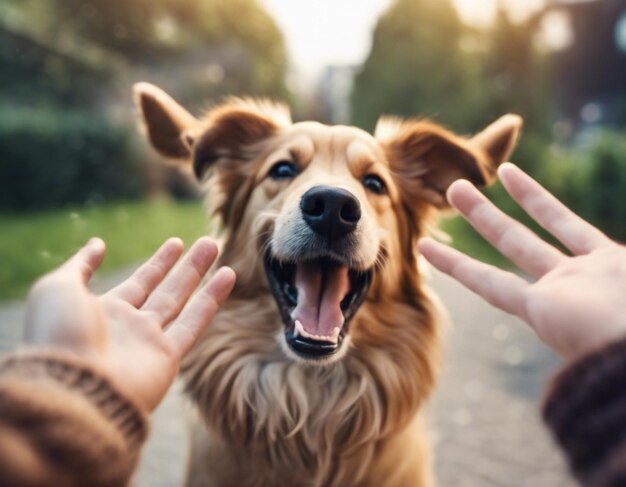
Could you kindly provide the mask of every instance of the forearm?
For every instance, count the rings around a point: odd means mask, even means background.
[[[552,430],[557,441],[565,451],[572,471],[583,485],[598,487],[621,486],[626,484],[626,340],[621,340],[581,359],[564,370],[555,378],[544,407],[544,418]]]
[[[23,352],[11,355],[0,362],[0,485],[10,487],[54,485],[61,487],[69,486],[118,487],[128,484],[136,465],[140,448],[147,434],[147,421],[143,412],[95,370],[69,355],[55,353]]]

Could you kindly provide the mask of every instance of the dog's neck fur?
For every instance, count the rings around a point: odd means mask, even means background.
[[[403,284],[400,292],[383,294],[384,286],[373,284],[368,298],[351,323],[352,342],[346,356],[338,362],[325,366],[304,365],[286,357],[276,338],[284,329],[256,252],[250,250],[253,246],[230,236],[225,245],[221,265],[256,262],[246,269],[237,269],[239,278],[236,289],[203,338],[184,362],[183,372],[186,388],[210,430],[246,464],[252,477],[238,485],[279,485],[287,479],[292,486],[294,477],[311,479],[311,486],[352,484],[367,473],[368,463],[362,459],[372,457],[378,444],[403,429],[415,416],[421,403],[429,394],[434,381],[436,362],[433,358],[433,350],[437,350],[436,310],[429,297],[424,293],[413,255],[406,259],[395,279]],[[359,458],[358,464],[349,461],[351,457]]]

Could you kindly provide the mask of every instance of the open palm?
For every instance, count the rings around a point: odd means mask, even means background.
[[[59,348],[77,355],[96,367],[124,392],[138,401],[140,405],[148,410],[153,410],[165,394],[174,379],[181,359],[190,349],[207,326],[232,289],[235,278],[233,271],[227,268],[220,269],[198,293],[192,294],[218,255],[216,245],[209,238],[200,238],[175,267],[183,252],[183,243],[178,239],[170,239],[128,279],[102,296],[93,295],[87,287],[88,281],[104,259],[105,247],[103,240],[93,239],[61,267],[42,278],[31,290],[26,309],[25,339],[28,344]]]
[[[499,170],[500,178],[509,194],[527,213],[571,251],[571,255],[567,255],[541,239],[526,227],[503,213],[467,181],[457,181],[449,188],[448,197],[452,205],[497,249],[531,277],[532,283],[514,273],[504,271],[478,261],[430,239],[420,241],[420,250],[433,265],[454,278],[498,308],[518,316],[528,322],[544,342],[564,357],[572,358],[626,335],[626,317],[624,301],[626,297],[626,248],[612,241],[597,229],[574,214],[535,181],[512,164],[505,164]]]

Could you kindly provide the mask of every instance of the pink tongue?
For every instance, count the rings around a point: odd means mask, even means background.
[[[343,327],[344,319],[340,306],[342,300],[350,289],[347,266],[339,265],[322,269],[318,263],[306,263],[297,265],[295,284],[298,291],[298,303],[291,316],[294,320],[299,320],[305,332],[311,335],[322,337],[328,337],[333,336],[335,329]]]

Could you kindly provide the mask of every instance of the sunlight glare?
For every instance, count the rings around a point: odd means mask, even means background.
[[[541,9],[545,4],[545,0],[453,0],[454,3],[462,19],[469,24],[484,27],[493,21],[499,4],[505,8],[514,21],[521,20]]]
[[[304,2],[289,0],[261,0],[263,4],[274,18],[285,35],[291,62],[299,72],[308,78],[315,77],[324,66],[336,64],[358,64],[364,61],[370,49],[372,33],[378,18],[390,6],[391,0],[318,0],[314,2]]]
[[[488,24],[493,20],[496,10],[496,3],[492,0],[454,0],[454,4],[462,19],[469,24],[483,26]]]
[[[538,38],[539,46],[549,51],[559,51],[568,48],[574,40],[574,35],[570,17],[565,11],[555,10],[546,14],[542,20],[540,27]]]

